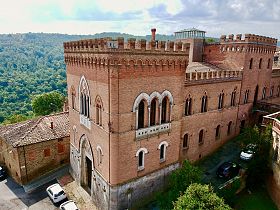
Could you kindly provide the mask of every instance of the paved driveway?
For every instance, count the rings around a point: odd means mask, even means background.
[[[207,183],[211,183],[212,186],[217,187],[224,183],[226,181],[223,179],[221,179],[216,176],[216,172],[218,168],[223,162],[228,161],[233,161],[239,164],[242,168],[246,168],[247,167],[247,163],[246,162],[241,160],[239,157],[241,151],[238,140],[233,139],[235,140],[231,140],[225,144],[217,151],[204,159],[198,164],[202,169],[204,173],[203,176],[203,182]]]
[[[3,210],[53,210],[58,209],[57,207],[53,205],[49,198],[48,198],[46,193],[45,190],[50,184],[55,183],[55,180],[49,183],[48,183],[37,190],[32,192],[33,193],[25,193],[25,192],[21,186],[16,183],[9,176],[6,180],[0,181],[0,209]]]

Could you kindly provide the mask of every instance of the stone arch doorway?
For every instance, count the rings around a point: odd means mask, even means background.
[[[92,150],[90,143],[86,135],[83,135],[80,140],[80,155],[81,153],[80,160],[80,183],[83,188],[90,194],[91,194],[92,184],[92,176],[94,168],[94,162]]]

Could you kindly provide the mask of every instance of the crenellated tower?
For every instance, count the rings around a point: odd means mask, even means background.
[[[219,43],[210,44],[206,45],[203,57],[205,62],[206,62],[224,69],[243,71],[239,102],[240,106],[239,114],[238,118],[243,127],[244,124],[249,118],[248,114],[253,104],[260,100],[263,100],[269,97],[270,90],[273,86],[271,79],[273,60],[273,56],[276,49],[277,39],[251,34],[245,34],[244,39],[242,39],[242,35],[238,33],[235,37],[233,34],[229,35],[222,35]]]
[[[103,38],[68,42],[64,43],[65,62],[67,67],[67,74],[68,94],[71,108],[69,112],[70,124],[72,128],[71,143],[71,172],[77,181],[89,193],[96,204],[102,209],[124,209],[163,186],[165,177],[173,170],[179,166],[179,155],[180,121],[181,107],[175,103],[180,101],[182,88],[184,84],[186,68],[188,64],[189,44],[169,41],[143,40],[129,39],[125,43],[123,38]],[[145,185],[141,184],[146,179]]]

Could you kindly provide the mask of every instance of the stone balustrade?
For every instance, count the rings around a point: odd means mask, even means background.
[[[167,132],[171,130],[171,123],[165,123],[163,124],[158,125],[147,127],[148,128],[143,128],[136,130],[136,139],[139,139],[146,138],[152,135],[156,135],[163,132]]]
[[[209,70],[210,71],[198,71],[190,72],[186,73],[186,84],[201,83],[210,81],[221,80],[241,80],[243,72],[242,71],[224,70],[213,71]]]

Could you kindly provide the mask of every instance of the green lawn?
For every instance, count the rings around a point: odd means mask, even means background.
[[[275,204],[274,204],[265,188],[259,188],[259,189],[254,191],[250,194],[245,190],[239,194],[237,200],[235,208],[237,210],[277,210],[277,208]]]

